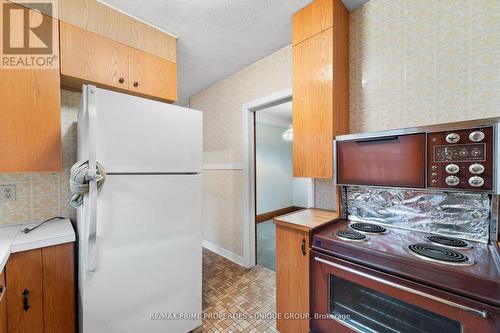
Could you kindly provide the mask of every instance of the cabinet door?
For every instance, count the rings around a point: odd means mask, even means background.
[[[77,80],[85,82],[92,82],[108,86],[124,89],[128,89],[129,85],[128,76],[128,47],[122,44],[72,25],[61,21],[60,24],[60,49],[61,75]],[[66,85],[66,77],[63,85]]]
[[[2,94],[0,101],[0,172],[61,171],[60,87],[59,67],[57,61],[49,68],[32,69],[0,68],[0,90]],[[44,29],[49,27],[54,30],[52,43],[54,55],[58,55],[58,35],[57,31],[58,27],[57,21],[47,16],[36,13],[42,17],[44,21],[52,23],[39,28]],[[31,16],[32,11],[25,9]],[[35,55],[35,51],[30,50],[31,54]],[[19,10],[24,10],[19,5]]]
[[[309,321],[306,317],[309,312],[309,236],[307,232],[278,225],[276,227],[276,312],[282,314],[283,318],[277,320],[277,328],[279,332],[286,333],[309,333]],[[290,313],[301,315],[303,319],[290,319],[283,316]]]
[[[42,260],[41,249],[37,249],[28,251],[12,254],[7,263],[6,270],[8,291],[7,294],[7,311],[8,333],[43,333],[43,327],[42,283]]]
[[[74,251],[72,242],[60,245],[42,248],[43,286],[43,312],[44,332],[57,333],[68,333],[75,332],[76,327],[75,282]]]
[[[323,32],[314,36],[299,44],[293,46],[292,70],[293,108],[293,154],[294,176],[299,177],[322,178],[332,178],[333,162],[333,139],[334,135],[333,126],[334,119],[333,112],[333,27]]]
[[[136,93],[155,97],[159,99],[171,101],[176,101],[177,97],[177,83],[176,64],[167,60],[151,55],[133,48],[129,48],[129,74],[130,82],[129,89]]]
[[[7,303],[5,283],[5,275],[3,271],[0,274],[0,333],[7,333],[7,309],[6,305]]]
[[[316,0],[293,15],[292,20],[292,44],[295,45],[333,26],[333,14],[334,0]]]

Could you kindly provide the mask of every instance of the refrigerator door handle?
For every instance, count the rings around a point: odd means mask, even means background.
[[[97,197],[98,193],[97,184],[95,177],[90,178],[94,178],[89,181],[89,203],[90,207],[89,217],[87,247],[87,269],[91,272],[95,271],[97,267],[97,213]],[[87,102],[88,112],[89,126],[88,130],[89,138],[88,156],[89,160],[89,170],[97,170],[96,153],[96,93],[96,87],[88,85],[88,89]]]

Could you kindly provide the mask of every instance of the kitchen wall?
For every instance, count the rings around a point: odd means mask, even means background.
[[[350,132],[364,132],[481,118],[500,115],[500,0],[457,0],[453,1],[417,0],[372,0],[350,14]],[[316,181],[316,202],[335,191],[332,181]]]
[[[243,182],[242,159],[242,105],[251,101],[291,87],[291,47],[287,46],[198,93],[190,98],[190,107],[204,111],[204,138],[203,223],[203,237],[205,241],[223,249],[236,260],[240,260],[243,255]]]
[[[308,203],[309,179],[293,177],[292,151],[292,144],[283,140],[281,135],[289,128],[259,122],[259,112],[258,110],[255,129],[256,167],[256,213],[260,214],[292,206],[307,207]]]
[[[293,176],[291,150],[291,143],[282,140],[282,134],[288,128],[257,122],[256,121],[255,128],[256,179],[256,208],[257,214],[261,214],[293,205]]]
[[[54,216],[65,216],[74,219],[76,215],[75,211],[69,204],[70,191],[69,186],[69,170],[76,161],[76,123],[81,94],[62,90],[61,95],[62,157],[63,171],[59,173],[0,173],[0,185],[7,184],[16,185],[17,200],[10,202],[0,202],[0,225],[16,224],[37,221],[41,221]]]

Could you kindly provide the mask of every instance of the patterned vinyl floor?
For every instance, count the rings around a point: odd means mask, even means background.
[[[275,272],[261,266],[257,266],[251,269],[245,269],[214,253],[204,249],[203,254],[203,308],[204,314],[203,327],[195,331],[196,333],[203,332],[224,332],[267,333],[276,332],[274,316],[275,308]]]

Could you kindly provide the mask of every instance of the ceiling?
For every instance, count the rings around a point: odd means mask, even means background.
[[[178,37],[177,50],[179,105],[187,105],[189,97],[218,81],[240,70],[254,62],[291,43],[291,15],[311,2],[311,0],[163,0],[99,0],[102,2]],[[342,0],[350,10],[368,0]]]
[[[256,111],[256,120],[257,122],[269,124],[277,126],[286,127],[290,126],[292,123],[292,101],[284,103],[278,105],[267,108],[262,110]]]

